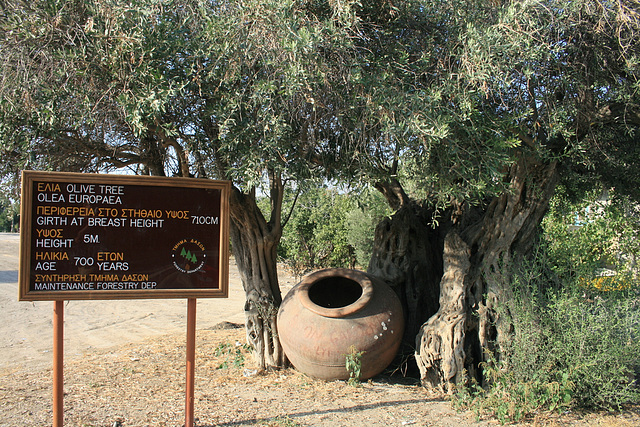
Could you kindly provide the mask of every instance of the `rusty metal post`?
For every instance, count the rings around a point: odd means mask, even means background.
[[[53,427],[62,427],[64,418],[63,395],[63,352],[64,318],[64,301],[55,301],[54,305],[53,328]]]
[[[186,354],[186,392],[185,427],[193,427],[195,422],[194,415],[194,392],[195,370],[195,347],[196,325],[196,298],[189,298],[187,302],[187,331]]]

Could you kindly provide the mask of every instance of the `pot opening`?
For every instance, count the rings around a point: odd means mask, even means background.
[[[363,292],[362,287],[358,282],[344,277],[331,277],[322,279],[311,285],[308,292],[309,298],[316,305],[326,308],[341,308],[354,303],[361,297]]]

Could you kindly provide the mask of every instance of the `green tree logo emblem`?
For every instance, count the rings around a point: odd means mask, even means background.
[[[174,245],[172,252],[172,259],[174,267],[181,272],[189,274],[200,270],[206,264],[206,254],[204,245],[196,239],[183,239]]]
[[[195,264],[197,262],[197,258],[192,252],[187,250],[183,247],[180,255],[188,261]]]

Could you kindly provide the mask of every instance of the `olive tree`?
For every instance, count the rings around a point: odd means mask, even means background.
[[[276,267],[276,249],[282,234],[282,201],[285,187],[319,176],[332,176],[331,169],[319,167],[338,161],[335,146],[348,147],[347,135],[336,130],[337,109],[345,108],[339,96],[352,79],[347,52],[353,31],[342,17],[349,10],[322,2],[267,1],[213,2],[195,0],[123,2],[100,1],[15,1],[2,3],[0,51],[0,136],[3,176],[13,176],[22,168],[92,172],[127,170],[139,174],[210,178],[232,181],[230,208],[232,247],[246,294],[246,334],[261,367],[283,366],[285,358],[277,338],[275,318],[281,298]],[[269,210],[264,214],[255,202],[259,190],[270,198]]]
[[[285,361],[275,331],[275,313],[281,299],[276,270],[276,252],[283,225],[282,199],[286,185],[300,186],[312,178],[331,179],[349,185],[373,183],[397,213],[380,224],[368,271],[392,284],[403,301],[407,317],[406,339],[413,342],[423,383],[447,388],[469,375],[479,377],[478,366],[490,351],[498,356],[513,327],[499,315],[496,305],[510,297],[508,265],[529,252],[558,181],[586,185],[598,179],[638,198],[638,143],[638,14],[630,2],[539,0],[491,2],[479,1],[281,1],[211,2],[192,0],[122,4],[100,1],[37,1],[5,1],[1,19],[0,136],[4,176],[16,168],[93,171],[129,168],[136,173],[231,179],[231,239],[246,293],[247,334],[262,367],[279,366]],[[261,186],[271,203],[264,215],[255,199]]]
[[[369,2],[358,11],[370,23],[362,40],[375,75],[385,79],[379,91],[367,130],[375,129],[367,155],[379,165],[376,184],[397,213],[377,228],[376,247],[368,271],[387,280],[403,298],[408,320],[406,339],[412,342],[423,383],[451,390],[453,384],[482,376],[478,365],[490,355],[499,360],[504,343],[510,339],[513,325],[501,316],[497,305],[509,300],[512,291],[508,267],[527,255],[536,241],[540,224],[558,182],[572,183],[572,188],[587,187],[599,180],[637,198],[638,128],[640,124],[638,36],[640,16],[633,2],[540,0],[493,2],[406,2],[373,8]]]

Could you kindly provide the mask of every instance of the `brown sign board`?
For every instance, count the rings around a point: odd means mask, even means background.
[[[201,179],[119,175],[24,171],[22,177],[20,269],[19,274],[19,301],[48,300],[133,299],[154,298],[207,298],[228,296],[229,206],[230,182]]]

